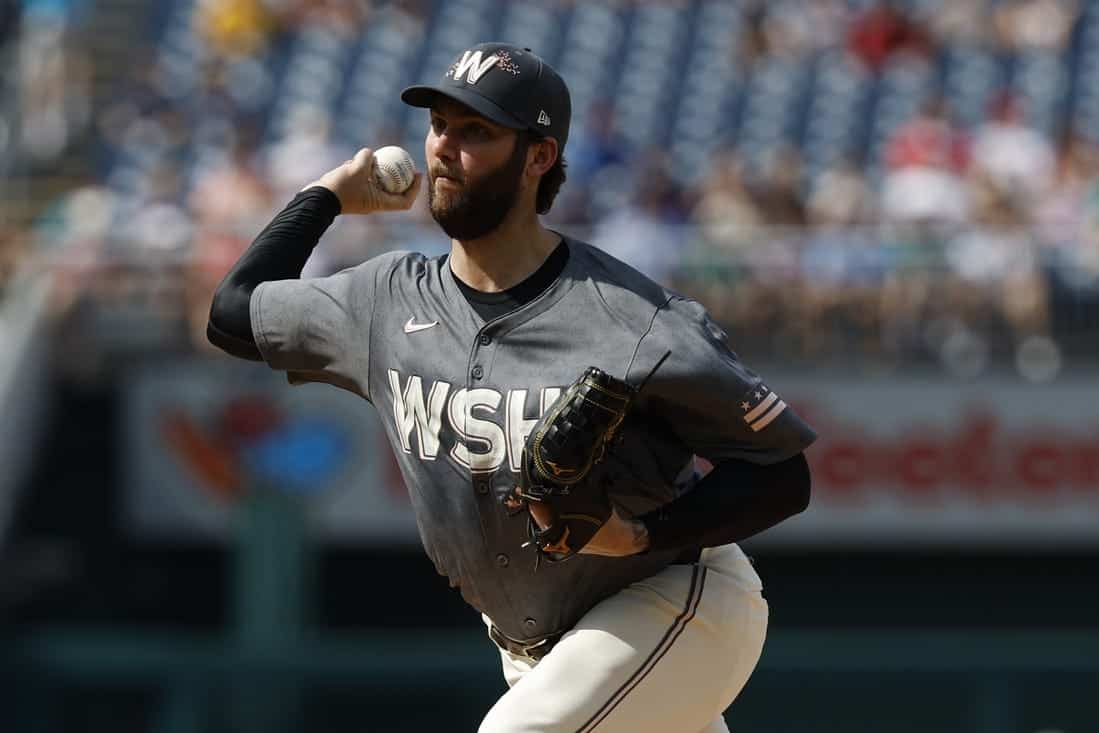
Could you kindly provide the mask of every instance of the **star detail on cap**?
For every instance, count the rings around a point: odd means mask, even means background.
[[[741,408],[745,411],[749,410],[751,406],[750,403],[745,401],[745,402],[740,403]]]
[[[505,51],[501,51],[496,54],[500,60],[496,63],[497,67],[514,75],[520,75],[520,69],[511,58],[509,53]]]

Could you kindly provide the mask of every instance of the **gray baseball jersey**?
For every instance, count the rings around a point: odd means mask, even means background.
[[[770,464],[798,454],[814,440],[813,431],[728,348],[725,335],[697,302],[668,291],[591,245],[566,238],[571,253],[564,271],[545,292],[519,309],[486,323],[476,314],[456,284],[446,258],[395,251],[326,278],[263,282],[251,297],[251,318],[256,341],[270,367],[287,371],[292,382],[317,381],[337,385],[366,399],[378,409],[408,488],[423,545],[439,571],[459,587],[465,599],[514,639],[531,639],[571,627],[593,605],[631,583],[654,574],[672,561],[674,553],[657,552],[619,558],[580,555],[560,563],[542,563],[535,572],[536,552],[527,546],[527,515],[503,502],[517,481],[524,439],[543,410],[590,364],[637,385],[667,351],[671,354],[645,387],[622,432],[622,442],[599,467],[613,482],[612,498],[624,516],[638,515],[666,503],[690,487],[694,454],[716,462],[729,457]]]

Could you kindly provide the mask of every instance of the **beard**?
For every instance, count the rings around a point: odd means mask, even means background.
[[[473,182],[466,179],[460,180],[461,188],[436,195],[435,181],[438,176],[446,174],[444,170],[433,171],[428,188],[428,202],[432,216],[446,234],[453,239],[464,241],[474,240],[487,235],[499,227],[514,206],[518,197],[521,177],[525,165],[527,146],[520,135],[516,140],[512,156],[497,168]]]

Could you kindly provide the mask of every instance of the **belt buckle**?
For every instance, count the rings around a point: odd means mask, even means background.
[[[552,635],[545,637],[538,641],[530,644],[525,644],[512,639],[505,635],[493,625],[489,627],[489,636],[498,646],[512,654],[526,657],[536,662],[540,661],[550,650],[556,640]]]
[[[537,662],[541,660],[552,648],[554,639],[547,637],[531,645],[524,645],[523,655]]]

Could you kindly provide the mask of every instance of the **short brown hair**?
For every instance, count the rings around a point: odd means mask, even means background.
[[[565,171],[567,164],[563,156],[563,152],[559,147],[557,158],[551,168],[540,179],[536,195],[536,213],[545,214],[549,212],[557,195],[567,176]],[[545,139],[546,138],[528,130],[522,130],[517,133],[516,154],[524,157],[531,143]]]
[[[562,154],[559,153],[558,157],[551,168],[542,177],[539,183],[536,198],[536,211],[540,214],[545,214],[549,212],[560,189],[566,180],[566,170],[567,164]]]

